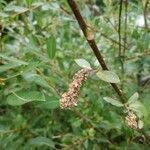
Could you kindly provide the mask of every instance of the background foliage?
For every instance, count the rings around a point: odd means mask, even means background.
[[[121,38],[122,49],[126,46],[122,62],[118,56],[118,23],[119,1],[103,0],[90,0],[76,1],[82,13],[88,24],[92,26],[96,32],[95,35],[97,44],[109,67],[109,69],[114,71],[119,77],[121,81],[120,85],[128,98],[136,92],[139,93],[140,100],[144,105],[143,110],[146,114],[144,118],[144,128],[141,130],[134,130],[129,128],[124,121],[124,113],[122,109],[114,106],[104,101],[103,97],[116,97],[115,93],[109,84],[100,80],[94,75],[85,83],[80,92],[78,106],[70,110],[61,110],[59,107],[59,101],[61,94],[67,90],[69,84],[72,80],[73,74],[80,69],[74,59],[84,59],[90,63],[92,67],[96,69],[98,65],[97,61],[86,41],[68,5],[66,0],[57,1],[53,0],[0,0],[0,149],[14,150],[19,149],[29,150],[32,149],[86,149],[90,150],[109,149],[148,149],[150,138],[150,121],[148,118],[150,111],[149,81],[145,85],[145,78],[149,79],[149,65],[150,61],[149,56],[149,43],[150,35],[146,26],[139,19],[143,17],[144,8],[146,1],[128,0],[127,41],[124,45],[125,25],[125,7],[123,3],[122,14],[121,30],[122,40]]]

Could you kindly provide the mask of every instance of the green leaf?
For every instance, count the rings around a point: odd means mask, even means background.
[[[145,123],[141,120],[139,120],[138,123],[138,128],[141,129],[143,128],[144,124]]]
[[[137,101],[138,97],[139,99],[139,94],[137,92],[133,94],[129,99],[127,103],[128,104],[135,103],[133,102]]]
[[[145,107],[141,102],[137,101],[135,101],[135,102],[130,104],[129,107],[131,110],[135,111],[139,118],[140,118],[144,117],[142,116],[147,117],[147,111]]]
[[[5,125],[4,126],[1,122],[0,127],[0,134],[2,134],[10,131],[8,127]]]
[[[54,142],[50,139],[45,137],[39,136],[40,137],[33,138],[28,141],[29,143],[29,144],[37,146],[40,146],[45,145],[50,147],[53,148],[55,147]]]
[[[41,86],[41,87],[48,88],[49,88],[49,84],[39,75],[35,73],[28,72],[28,73],[23,74],[23,76],[25,79],[26,80],[29,82],[31,82]]]
[[[18,13],[22,13],[27,11],[29,9],[21,6],[8,5],[5,9],[5,11],[13,11]]]
[[[82,68],[86,68],[91,69],[91,66],[89,62],[88,62],[84,59],[75,59],[75,62]]]
[[[50,59],[54,58],[56,51],[56,40],[54,36],[52,36],[48,38],[46,43],[47,47],[47,51],[49,58],[52,58]]]
[[[10,95],[7,97],[7,100],[8,104],[13,106],[22,105],[29,102],[34,101],[45,101],[45,97],[43,93],[35,91],[18,91],[20,92],[14,93],[14,92]]]
[[[26,0],[26,2],[30,7],[31,5],[33,1],[34,0]]]
[[[103,99],[109,103],[115,106],[119,107],[123,107],[124,105],[120,102],[109,97],[104,97]]]
[[[11,69],[12,69],[16,68],[20,66],[20,64],[12,63],[8,64],[2,65],[0,67],[0,73],[7,71]]]
[[[0,54],[0,57],[4,59],[18,64],[23,65],[28,65],[28,63],[21,60],[19,60],[13,57],[4,55],[2,54]]]
[[[46,101],[44,102],[38,102],[40,103],[35,106],[41,108],[46,109],[54,109],[59,107],[59,99],[53,96],[49,97],[51,96],[47,96],[46,99]]]
[[[102,71],[97,72],[97,75],[101,80],[112,83],[119,83],[120,81],[119,77],[113,72],[109,71],[104,71],[100,70]]]

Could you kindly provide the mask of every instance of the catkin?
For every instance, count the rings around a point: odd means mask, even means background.
[[[75,106],[77,106],[77,97],[79,94],[80,87],[81,87],[83,83],[87,78],[92,70],[93,69],[89,69],[85,68],[80,70],[76,73],[75,74],[73,78],[73,81],[69,84],[69,88],[67,92],[63,93],[61,98],[60,101],[60,107],[63,109],[67,109],[71,108]]]
[[[129,113],[128,111],[128,114],[125,118],[127,125],[131,128],[137,129],[138,128],[137,117],[134,113],[130,111]]]

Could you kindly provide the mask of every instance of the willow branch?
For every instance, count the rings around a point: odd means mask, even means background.
[[[87,41],[94,53],[101,66],[103,70],[108,70],[108,68],[103,58],[103,57],[100,52],[98,48],[94,38],[91,39],[87,38],[87,31],[89,27],[86,23],[81,15],[81,14],[74,0],[67,0],[69,5],[71,8],[77,20],[80,27],[83,32],[84,36],[86,37]],[[123,93],[118,87],[116,84],[112,83],[111,84],[115,91],[118,95],[120,99],[120,101],[124,103],[126,100],[126,99]]]
[[[119,41],[116,40],[110,37],[104,33],[99,31],[99,30],[94,28],[93,30],[97,32],[100,32],[100,35],[103,36],[103,37],[111,42],[116,44],[119,45]],[[65,14],[70,16],[72,14],[66,10],[63,6],[60,6],[60,8]],[[118,32],[118,31],[114,26],[109,19],[110,18],[105,18],[107,17],[103,18],[108,20],[108,23],[109,21],[112,26],[113,26],[114,30]],[[126,47],[124,47],[124,44],[121,44],[122,48],[127,49],[128,49],[127,43],[126,42]],[[44,27],[45,28],[48,26]]]

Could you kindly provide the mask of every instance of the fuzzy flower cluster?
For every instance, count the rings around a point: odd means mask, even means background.
[[[86,80],[92,70],[93,69],[89,69],[85,68],[80,70],[76,73],[74,74],[76,75],[74,75],[72,83],[69,84],[69,88],[67,92],[63,93],[61,98],[60,101],[60,107],[63,109],[71,108],[75,106],[77,106],[77,97],[79,93],[80,88],[85,80]]]
[[[136,129],[138,128],[137,117],[133,112],[128,112],[128,114],[125,118],[126,122],[127,123],[129,127]]]

